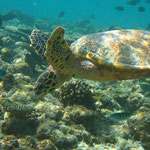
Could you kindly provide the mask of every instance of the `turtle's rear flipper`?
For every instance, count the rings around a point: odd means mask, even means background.
[[[46,59],[44,55],[44,54],[46,50],[46,45],[48,38],[46,34],[39,30],[35,30],[37,29],[33,30],[30,37],[31,45],[42,58]]]

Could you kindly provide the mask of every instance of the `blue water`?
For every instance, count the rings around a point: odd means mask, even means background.
[[[95,19],[91,21],[94,24],[110,26],[111,25],[117,25],[122,26],[128,28],[136,28],[137,26],[141,26],[146,27],[150,22],[150,4],[145,3],[144,0],[143,0],[135,6],[131,6],[126,4],[127,0],[3,0],[5,1],[1,1],[0,8],[1,13],[5,13],[9,10],[14,9],[18,9],[22,11],[30,14],[36,17],[37,18],[41,16],[50,17],[48,18],[56,19],[61,10],[66,12],[64,18],[65,21],[70,22],[74,22],[82,18],[87,18],[91,16],[91,14],[95,14]],[[122,6],[126,9],[123,12],[113,9],[117,6]],[[146,10],[145,12],[139,12],[137,8],[141,6],[144,6]]]

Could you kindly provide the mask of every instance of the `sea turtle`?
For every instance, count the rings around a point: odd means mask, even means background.
[[[59,87],[67,80],[74,76],[86,79],[98,81],[112,81],[132,79],[136,79],[141,78],[150,77],[150,32],[146,31],[138,30],[115,30],[98,33],[86,35],[80,38],[74,42],[69,46],[64,38],[64,28],[59,27],[54,30],[49,39],[47,38],[45,34],[38,30],[33,30],[30,37],[31,41],[31,44],[40,55],[45,59],[45,58],[49,61],[50,65],[39,77],[36,82],[35,87],[35,94],[41,96],[45,96],[49,92]]]

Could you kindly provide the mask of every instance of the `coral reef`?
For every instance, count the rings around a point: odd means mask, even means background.
[[[19,148],[22,149],[30,148],[30,150],[37,150],[37,144],[34,138],[33,137],[28,135],[29,136],[24,137],[26,138],[21,138],[18,140],[19,144]]]
[[[111,26],[110,25],[109,30],[119,30],[122,29],[118,26]]]
[[[10,47],[14,42],[14,41],[10,36],[6,36],[2,38],[3,44],[3,46]]]
[[[4,90],[8,91],[14,86],[15,82],[14,76],[10,73],[7,73],[3,78],[3,86]]]
[[[93,126],[91,125],[95,123],[95,120],[98,119],[98,115],[100,115],[92,110],[89,110],[86,108],[82,106],[75,106],[71,107],[69,106],[67,107],[66,107],[64,111],[65,111],[65,112],[62,119],[67,123],[71,124],[72,123],[81,124],[89,131],[94,132],[94,124]]]
[[[24,24],[29,25],[33,25],[35,21],[35,19],[31,16],[30,15],[23,12],[19,10],[11,10],[9,11],[5,14],[3,16],[3,20],[6,21],[16,18],[22,22]]]
[[[32,105],[27,105],[21,104],[17,102],[12,101],[8,99],[4,99],[2,98],[0,102],[1,107],[2,105],[2,109],[5,113],[4,114],[4,119],[2,123],[1,130],[2,133],[6,134],[23,135],[23,134],[29,132],[29,134],[32,130],[32,134],[34,134],[37,126],[38,124],[38,120],[34,119],[34,118],[36,115],[36,111]],[[35,112],[35,113],[32,114],[32,112]]]
[[[83,34],[87,34],[87,31],[90,35],[90,33],[94,33],[97,29],[97,27],[91,24],[90,25],[90,20],[88,19],[81,19],[77,21],[76,21],[74,25],[78,30],[78,32],[82,33]]]
[[[58,150],[58,148],[54,145],[52,141],[48,139],[44,139],[46,140],[42,140],[38,146],[38,150]]]
[[[1,132],[6,135],[12,134],[18,136],[18,137],[22,137],[26,135],[35,135],[36,133],[37,128],[39,124],[38,120],[34,119],[29,119],[28,117],[24,117],[18,118],[15,116],[11,116],[13,115],[9,116],[10,118],[5,119],[2,123],[1,128]]]
[[[19,27],[9,26],[5,26],[4,28],[8,33],[9,31],[9,36],[4,36],[4,42],[6,41],[7,43],[5,44],[8,44],[9,41],[9,45],[12,44],[13,43],[14,44],[15,43],[14,40],[16,40],[16,42],[21,41],[25,42],[29,42],[29,30],[28,32],[29,28],[19,28],[21,27],[17,28]],[[5,40],[6,39],[11,39],[9,40]],[[8,46],[8,45],[5,45],[7,46]],[[14,47],[13,45],[12,47]]]
[[[145,91],[141,88],[140,82],[149,82],[150,79],[145,80],[141,80],[114,82],[97,82],[77,79],[76,77],[67,82],[60,88],[54,91],[43,98],[38,98],[34,93],[34,83],[37,78],[49,64],[49,63],[41,59],[41,58],[30,45],[29,36],[34,27],[31,25],[35,24],[38,29],[42,29],[46,32],[51,32],[56,26],[61,25],[66,28],[66,39],[69,45],[84,34],[104,31],[109,30],[122,29],[122,27],[114,26],[113,25],[108,27],[92,25],[90,19],[82,19],[70,24],[67,23],[62,20],[52,20],[41,18],[36,21],[33,17],[17,10],[12,10],[1,16],[0,19],[3,19],[3,27],[0,22],[1,27],[0,31],[0,68],[6,70],[6,74],[1,78],[0,85],[0,143],[2,150],[23,150],[27,149],[34,150],[95,150],[113,150],[111,149],[119,150],[132,149],[149,150],[150,133],[149,129],[150,121],[149,107],[150,109],[149,98],[150,94],[149,90]],[[113,114],[118,112],[133,112],[132,116],[123,120],[119,119],[117,121],[110,117]],[[45,33],[49,36],[51,33]]]
[[[38,128],[37,133],[37,137],[38,139],[44,141],[42,140],[46,139],[44,140],[49,139],[52,141],[51,143],[52,146],[52,142],[60,149],[63,148],[61,149],[66,149],[64,148],[69,149],[67,148],[72,147],[76,145],[77,144],[77,140],[76,136],[74,136],[68,133],[67,134],[62,132],[63,131],[58,130],[55,125],[57,123],[54,121],[48,121],[46,122]]]
[[[138,141],[141,141],[142,144],[145,149],[148,150],[150,146],[150,127],[149,129],[150,123],[150,105],[148,101],[149,101],[148,99],[147,103],[143,104],[146,106],[141,107],[134,116],[131,117],[128,121],[129,128],[131,133],[132,138],[133,138]]]
[[[41,20],[37,20],[34,25],[35,25],[35,27],[39,30],[43,30],[47,32],[52,32],[52,23],[51,25],[48,21],[46,24],[46,20],[40,19]]]
[[[68,82],[67,82],[62,86],[61,87],[59,91],[59,98],[63,103],[65,107],[69,105],[69,106],[76,105],[83,105],[88,108],[91,109],[95,109],[94,101],[95,99],[93,98],[94,92],[93,87],[88,84],[84,81],[77,79],[72,79]]]
[[[2,150],[15,150],[19,148],[19,143],[16,137],[12,135],[10,135],[6,137],[2,140],[1,144],[2,142],[1,148],[2,146]]]
[[[35,111],[34,107],[30,105],[26,105],[20,104],[16,102],[14,102],[8,99],[1,99],[0,104],[1,105],[2,105],[3,110],[6,112],[12,112],[16,114],[17,112],[20,116],[22,112],[24,115],[25,113],[29,113],[33,111]]]

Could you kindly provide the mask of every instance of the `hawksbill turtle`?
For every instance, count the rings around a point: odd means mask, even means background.
[[[116,30],[86,35],[80,38],[74,42],[69,46],[65,40],[64,35],[65,30],[61,27],[59,27],[54,30],[49,39],[47,38],[45,34],[38,30],[33,30],[30,37],[31,42],[31,46],[45,59],[47,59],[50,65],[38,78],[35,84],[35,94],[39,96],[45,96],[49,92],[61,86],[67,80],[74,76],[81,78],[98,81],[112,81],[132,79],[136,79],[141,78],[150,77],[150,32],[141,30]]]

